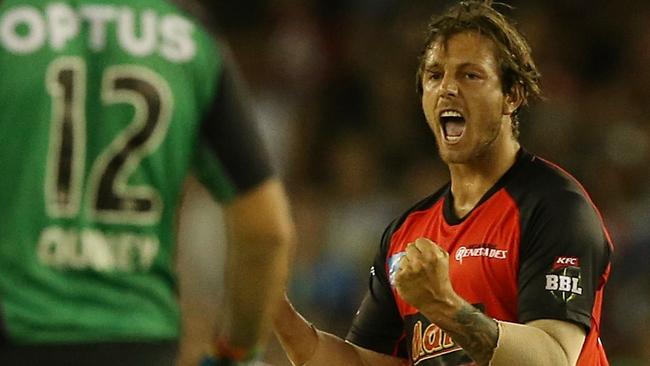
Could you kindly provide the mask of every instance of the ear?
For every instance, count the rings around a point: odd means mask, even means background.
[[[516,83],[506,95],[503,101],[502,111],[503,115],[511,115],[522,105],[523,101],[523,89],[521,85]]]

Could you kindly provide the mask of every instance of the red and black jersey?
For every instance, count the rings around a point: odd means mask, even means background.
[[[421,237],[426,237],[439,245],[449,253],[449,274],[454,290],[467,301],[497,320],[522,323],[538,319],[559,319],[585,326],[587,337],[577,365],[609,365],[599,338],[600,316],[603,288],[609,275],[612,244],[599,213],[583,188],[575,179],[555,165],[521,150],[514,165],[484,196],[472,211],[462,218],[455,217],[450,183],[420,202],[390,224],[383,235],[379,252],[372,267],[369,291],[362,303],[347,337],[351,343],[379,352],[409,359],[413,365],[459,365],[472,364],[471,359],[448,335],[400,297],[391,282],[407,245]]]

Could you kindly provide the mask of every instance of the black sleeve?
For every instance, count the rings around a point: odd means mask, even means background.
[[[580,192],[565,190],[540,201],[528,217],[524,218],[520,258],[518,311],[519,321],[523,323],[537,319],[547,318],[571,321],[584,326],[587,332],[590,328],[592,314],[596,291],[602,286],[601,277],[609,261],[609,246],[605,231],[598,213],[586,196]]]
[[[200,130],[200,142],[207,151],[207,155],[212,156],[220,170],[219,179],[225,180],[235,193],[243,192],[261,183],[273,174],[269,157],[261,138],[247,97],[234,62],[225,51],[224,63],[212,105],[202,122]]]
[[[404,358],[407,356],[404,332],[404,324],[396,305],[386,271],[386,258],[394,225],[390,225],[383,235],[380,249],[374,260],[369,281],[369,289],[363,300],[359,309],[356,314],[346,339],[355,345],[381,353]]]

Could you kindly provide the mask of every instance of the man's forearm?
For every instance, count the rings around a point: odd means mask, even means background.
[[[463,300],[459,299],[458,303],[452,308],[444,318],[440,318],[436,312],[436,316],[427,316],[437,325],[447,332],[456,343],[463,348],[472,359],[479,365],[488,365],[496,348],[499,335],[499,329],[496,321],[484,314],[476,308]]]
[[[529,325],[504,322],[498,322],[465,301],[461,301],[444,317],[433,321],[450,335],[453,340],[480,366],[488,365],[493,366],[517,365],[544,366],[574,365],[584,339],[584,333],[578,326],[566,322],[554,320],[544,320],[533,322]],[[539,327],[533,325],[539,323]]]
[[[315,328],[294,309],[286,297],[280,304],[274,323],[274,331],[279,341],[294,366],[328,366],[335,365],[358,366],[404,366],[408,364],[405,360],[382,354],[355,346],[334,335],[320,331]]]
[[[280,304],[274,326],[274,331],[279,341],[293,365],[300,366],[306,365],[313,366],[325,366],[341,364],[350,365],[363,365],[352,345],[348,344],[343,340],[332,335],[319,331],[314,327],[295,310],[286,297]]]
[[[302,365],[311,359],[317,347],[319,341],[317,331],[314,327],[295,310],[286,297],[280,301],[274,322],[274,331],[282,347],[293,365]]]
[[[279,181],[272,179],[253,190],[227,208],[225,212],[229,243],[227,254],[225,279],[226,289],[226,317],[222,326],[222,335],[235,346],[246,349],[254,347],[269,334],[274,310],[285,286],[288,275],[288,262],[295,235],[287,201],[282,187]]]
[[[287,254],[280,248],[268,251],[257,251],[264,253],[259,253],[246,255],[242,253],[231,255],[228,259],[226,279],[227,283],[226,298],[228,309],[228,315],[225,326],[225,336],[235,345],[246,348],[253,347],[269,334],[273,312],[284,287],[286,283],[287,273]]]

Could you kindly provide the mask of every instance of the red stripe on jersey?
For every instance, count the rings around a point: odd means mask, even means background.
[[[392,236],[386,264],[393,255],[404,251],[407,245],[419,238],[425,237],[436,243],[449,253],[449,275],[455,291],[469,303],[483,307],[486,314],[500,320],[517,321],[517,303],[520,231],[520,218],[518,206],[505,189],[501,189],[473,211],[458,225],[449,225],[443,217],[444,197],[428,209],[411,213],[396,232]],[[393,289],[399,312],[403,318],[418,312],[416,308],[406,303]]]
[[[587,335],[583,345],[581,353],[575,366],[608,366],[609,364],[603,346],[599,337],[600,333],[600,322],[603,293],[602,286],[596,293],[591,321],[591,330]],[[611,269],[611,265],[608,265],[603,277],[607,278]]]

